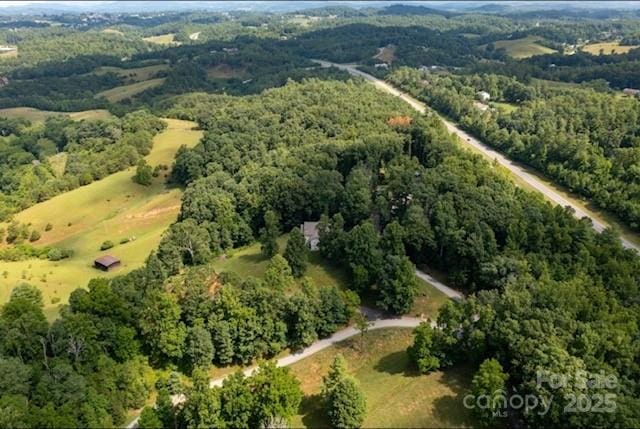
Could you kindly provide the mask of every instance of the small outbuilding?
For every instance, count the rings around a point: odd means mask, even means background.
[[[491,98],[489,93],[485,91],[478,91],[476,94],[476,98],[481,102],[485,103],[489,101],[490,99]]]
[[[299,226],[305,239],[305,242],[310,249],[310,250],[314,251],[318,250],[319,239],[319,235],[318,226],[319,222],[305,222]]]
[[[113,256],[109,255],[105,255],[98,258],[94,261],[94,267],[103,271],[108,271],[117,267],[121,265],[121,261],[117,258]]]

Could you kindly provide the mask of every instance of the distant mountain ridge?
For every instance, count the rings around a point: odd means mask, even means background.
[[[615,10],[626,9],[640,9],[640,2],[626,1],[617,1],[597,3],[568,2],[504,1],[506,2],[486,1],[453,2],[449,1],[421,1],[415,2],[401,1],[288,1],[278,0],[276,1],[114,1],[60,2],[34,3],[3,6],[0,1],[0,15],[33,15],[77,13],[107,13],[178,12],[202,10],[219,11],[246,10],[260,12],[277,12],[282,13],[329,7],[347,6],[354,9],[373,8],[386,8],[390,14],[401,12],[415,14],[434,14],[449,17],[454,13],[466,12],[489,13],[507,13],[566,9],[570,10],[605,9]]]

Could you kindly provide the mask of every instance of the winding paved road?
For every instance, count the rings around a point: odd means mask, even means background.
[[[609,225],[601,220],[593,213],[589,211],[573,199],[559,192],[545,183],[529,171],[528,168],[508,158],[501,153],[491,148],[459,128],[451,122],[439,115],[438,115],[450,132],[456,134],[463,143],[474,148],[490,159],[495,160],[513,174],[521,179],[534,189],[540,192],[549,200],[563,207],[572,207],[575,217],[579,219],[585,217],[591,219],[594,229],[599,232],[605,230]],[[351,74],[365,79],[381,90],[398,97],[407,103],[418,112],[424,113],[428,110],[426,104],[403,92],[386,82],[357,69],[358,65],[350,64],[340,64],[319,60],[312,60],[324,67],[335,67]],[[621,241],[624,247],[640,252],[640,246],[621,236]]]
[[[276,360],[276,365],[280,367],[293,364],[325,349],[354,336],[358,335],[360,331],[352,327],[348,327],[335,333],[329,337],[318,341],[306,348]],[[370,320],[370,325],[369,330],[388,328],[414,328],[424,321],[423,319],[408,317],[402,317],[400,318],[378,318],[374,320]],[[210,387],[221,387],[228,375],[210,381]],[[172,396],[172,402],[176,405],[185,401],[186,399],[185,395],[181,394]],[[249,376],[253,374],[257,368],[257,366],[246,368],[243,372],[245,376]],[[126,428],[132,429],[137,428],[139,417],[137,417],[127,425]],[[365,313],[381,317],[379,312],[362,307]],[[430,323],[435,327],[435,322]]]

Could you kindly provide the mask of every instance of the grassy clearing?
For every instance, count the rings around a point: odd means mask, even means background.
[[[301,386],[305,395],[298,414],[293,418],[292,427],[328,427],[329,423],[324,416],[321,400],[319,396],[322,380],[335,356],[340,353],[346,358],[350,371],[361,383],[367,402],[367,416],[362,427],[471,427],[475,423],[469,410],[463,406],[462,400],[470,388],[471,369],[467,367],[452,368],[426,375],[417,374],[410,363],[405,349],[412,343],[412,330],[399,328],[371,331],[366,335],[364,351],[358,351],[359,339],[352,338],[292,365],[291,370],[301,381]]]
[[[64,173],[66,165],[67,157],[67,152],[62,152],[55,155],[53,155],[48,158],[48,161],[56,176],[57,177],[61,177]]]
[[[509,56],[517,59],[528,58],[537,55],[541,55],[558,52],[550,48],[538,44],[537,42],[544,40],[540,37],[531,35],[524,38],[512,40],[504,40],[493,42],[496,49],[504,48]]]
[[[129,69],[121,68],[119,67],[105,66],[97,68],[93,73],[99,75],[109,73],[114,73],[121,77],[128,79],[134,82],[140,82],[149,80],[158,74],[157,73],[168,69],[170,67],[166,64],[155,64],[157,65],[152,65]]]
[[[112,102],[118,102],[132,97],[148,89],[161,85],[165,80],[165,78],[157,78],[116,87],[96,94],[96,97],[103,97]]]
[[[246,71],[243,69],[237,69],[230,66],[226,64],[220,64],[213,67],[207,68],[207,77],[211,79],[223,79],[240,78],[246,76]]]
[[[172,45],[179,44],[179,43],[175,41],[175,33],[168,33],[168,34],[146,37],[142,40],[152,43],[164,45]]]
[[[593,55],[601,55],[623,54],[627,53],[631,50],[640,47],[640,45],[633,45],[623,46],[617,42],[606,42],[590,44],[584,46],[580,49],[583,51]]]
[[[323,19],[323,17],[318,16],[296,15],[292,17],[287,21],[287,22],[292,24],[301,26],[302,27],[309,27],[310,25]]]
[[[18,48],[16,47],[13,49],[4,50],[0,51],[0,58],[14,58],[18,57]]]
[[[261,255],[259,242],[248,246],[233,250],[226,255],[216,259],[212,264],[216,272],[233,272],[244,279],[249,277],[262,278],[269,261]],[[305,275],[317,286],[328,286],[333,285],[343,289],[349,288],[349,277],[344,270],[334,265],[322,257],[319,252],[310,252],[308,268]],[[414,316],[420,317],[422,316],[435,319],[439,309],[448,299],[444,294],[423,280],[418,279],[419,289],[414,304],[408,314]],[[277,240],[282,254],[286,247],[287,235],[283,235]]]
[[[103,33],[114,34],[121,35],[119,36],[124,36],[124,34],[122,31],[115,29],[109,28],[107,28],[102,30]]]
[[[12,108],[0,109],[0,116],[11,118],[25,118],[32,122],[41,122],[50,116],[67,116],[74,120],[93,120],[106,119],[112,117],[111,113],[108,111],[103,109],[99,109],[75,112],[69,112],[49,111],[28,107],[16,107]]]
[[[516,104],[504,102],[491,102],[490,104],[491,106],[496,108],[504,113],[508,114],[516,110],[517,110],[518,106]]]
[[[395,60],[395,55],[396,47],[393,45],[388,45],[382,48],[378,48],[378,52],[373,58],[389,64]]]
[[[249,246],[233,250],[226,255],[215,260],[212,264],[216,272],[234,272],[243,279],[249,277],[262,278],[268,264],[269,260],[263,257],[260,250],[260,243],[256,243]],[[348,282],[348,276],[343,270],[327,261],[317,252],[310,252],[308,268],[305,276],[311,279],[316,286],[327,286],[334,285],[342,289],[347,288]],[[286,247],[287,235],[283,235],[278,240],[281,255]]]
[[[572,82],[566,82],[549,80],[536,78],[532,78],[532,82],[536,83],[543,84],[551,88],[562,89],[580,88],[580,84]]]
[[[446,295],[427,282],[419,278],[418,279],[418,291],[411,309],[407,315],[411,316],[436,320],[439,309],[450,299]]]
[[[146,187],[135,184],[131,179],[134,167],[101,180],[58,196],[21,212],[15,216],[18,221],[30,224],[43,234],[37,245],[48,244],[75,250],[72,258],[56,262],[38,259],[15,262],[3,262],[0,271],[0,303],[6,302],[13,287],[22,281],[28,281],[37,286],[43,291],[47,315],[51,318],[56,317],[59,305],[67,302],[69,294],[78,287],[85,287],[90,279],[99,276],[113,276],[125,273],[142,265],[150,252],[156,247],[165,229],[176,219],[180,207],[181,189],[167,189],[162,177],[156,178],[151,186]],[[155,138],[152,153],[146,158],[151,165],[170,164],[179,146],[183,144],[192,147],[200,140],[203,132],[191,129],[195,124],[187,121],[167,120],[169,127]],[[112,254],[122,259],[122,267],[112,272],[102,273],[92,268],[92,263],[95,258],[106,253]],[[109,239],[118,245],[106,252],[99,251],[100,244]],[[125,244],[118,244],[123,238],[135,238]],[[52,223],[52,231],[44,231],[46,223]]]

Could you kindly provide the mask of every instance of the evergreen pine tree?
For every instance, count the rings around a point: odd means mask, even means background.
[[[284,257],[287,261],[291,269],[293,276],[297,278],[301,277],[306,272],[308,257],[308,249],[303,235],[299,228],[294,228],[290,234],[284,254]]]

